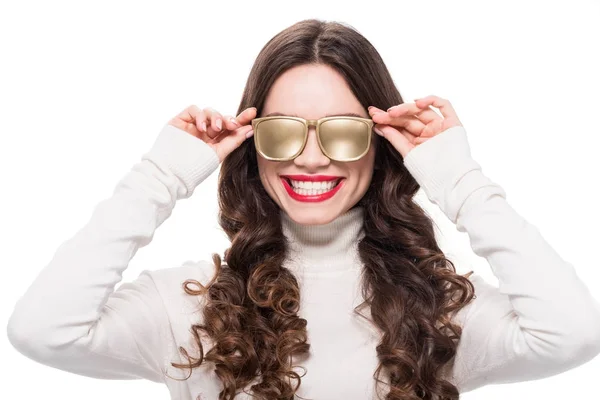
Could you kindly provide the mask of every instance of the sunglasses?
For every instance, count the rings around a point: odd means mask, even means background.
[[[315,120],[307,120],[299,117],[283,116],[273,116],[269,117],[256,118],[251,121],[254,134],[254,142],[257,152],[267,160],[276,161],[287,161],[292,160],[301,154],[307,142],[309,126],[315,126],[319,146],[324,155],[332,160],[344,162],[356,161],[365,155],[370,147],[374,122],[370,119],[350,116],[339,116],[327,117]]]

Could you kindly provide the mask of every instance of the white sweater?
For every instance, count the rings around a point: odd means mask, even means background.
[[[189,327],[202,319],[198,309],[204,299],[185,295],[180,284],[192,277],[206,284],[215,270],[209,261],[185,261],[180,267],[143,271],[134,282],[126,282],[114,291],[136,250],[151,243],[155,230],[170,216],[177,200],[190,197],[196,187],[220,166],[215,152],[202,141],[170,125],[165,125],[149,152],[118,183],[112,196],[100,202],[86,225],[58,248],[54,256],[17,303],[7,328],[9,340],[19,352],[40,363],[74,373],[102,379],[145,379],[166,384],[174,400],[216,399],[222,385],[208,364],[196,369],[189,380],[178,381],[169,377],[184,378],[189,371],[172,368],[170,361],[185,362],[178,352],[179,345],[197,357]],[[455,126],[411,150],[403,162],[431,200],[455,223],[459,231],[468,233],[473,251],[486,259],[499,282],[499,289],[475,274],[471,276],[478,297],[456,316],[464,330],[450,379],[463,393],[484,385],[538,379],[560,373],[593,359],[600,351],[600,307],[571,264],[562,259],[533,226],[507,203],[504,189],[482,174],[480,165],[472,159],[465,130]],[[363,209],[355,208],[325,226],[301,226],[282,213],[283,232],[291,241],[295,254],[285,265],[297,274],[301,287],[300,316],[307,319],[311,356],[295,363],[308,369],[297,395],[317,399],[360,399],[375,398],[373,373],[377,365],[375,348],[379,339],[378,332],[351,311],[360,301],[359,274],[361,267],[355,244],[362,236]],[[205,352],[212,346],[210,342],[204,343]],[[250,399],[243,393],[235,398]]]

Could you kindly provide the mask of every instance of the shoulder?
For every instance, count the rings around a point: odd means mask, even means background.
[[[170,362],[187,363],[180,350],[182,346],[193,357],[199,357],[196,348],[197,344],[192,333],[192,326],[205,323],[202,310],[205,304],[205,295],[190,295],[184,291],[184,283],[189,280],[195,280],[204,285],[212,279],[216,268],[212,262],[201,260],[197,261],[187,260],[179,265],[155,270],[146,270],[142,273],[147,275],[153,282],[166,312],[169,322],[166,335],[173,338],[169,340],[165,353],[167,366]],[[188,372],[168,366],[168,376],[184,380]],[[209,346],[213,343],[202,335],[202,346]],[[189,284],[190,289],[198,289],[197,285]]]
[[[172,320],[180,320],[181,317],[187,317],[186,323],[198,323],[199,309],[204,303],[204,295],[191,295],[185,292],[184,287],[184,283],[189,280],[195,280],[205,286],[212,278],[216,268],[212,262],[205,260],[188,260],[175,267],[164,268],[151,271],[143,271],[152,279],[169,315]],[[200,288],[195,284],[191,283],[187,286],[191,289],[196,289]]]
[[[187,260],[178,266],[174,267],[160,269],[151,271],[147,271],[159,289],[167,290],[172,289],[173,284],[178,285],[180,288],[184,282],[189,279],[198,280],[200,283],[205,284],[211,279],[215,271],[215,267],[213,263],[206,260]]]

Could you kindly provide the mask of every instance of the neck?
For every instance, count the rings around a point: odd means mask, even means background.
[[[363,227],[364,209],[360,207],[354,207],[327,224],[317,225],[302,225],[291,219],[288,214],[282,211],[281,216],[282,229],[290,245],[290,251],[286,266],[295,272],[314,274],[326,273],[335,271],[340,272],[355,269],[361,267],[357,255],[357,243],[364,236]]]

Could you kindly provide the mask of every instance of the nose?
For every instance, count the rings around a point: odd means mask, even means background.
[[[317,171],[320,167],[325,167],[330,164],[330,159],[324,155],[319,146],[315,127],[309,127],[307,142],[301,154],[294,159],[295,165],[302,167],[308,171]]]

